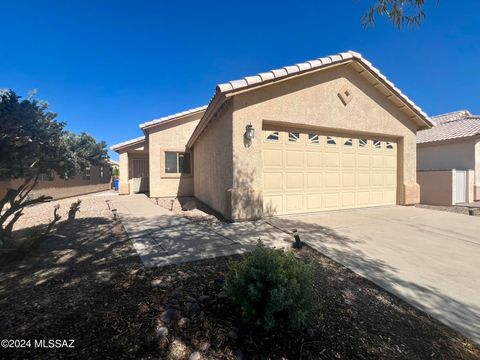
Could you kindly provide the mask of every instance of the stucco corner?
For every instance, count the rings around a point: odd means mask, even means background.
[[[475,185],[474,188],[474,201],[480,201],[480,185]]]
[[[226,216],[232,221],[242,221],[259,219],[263,217],[263,199],[262,192],[252,188],[231,188],[226,190]]]
[[[408,184],[404,184],[403,187],[403,201],[400,202],[401,205],[411,205],[418,204],[420,201],[420,185],[417,183],[410,183]]]
[[[129,183],[120,183],[119,186],[119,195],[128,195],[130,192],[129,187]]]

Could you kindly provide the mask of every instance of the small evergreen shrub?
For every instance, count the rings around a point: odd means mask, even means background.
[[[295,329],[308,325],[313,305],[313,267],[295,258],[293,252],[286,253],[281,250],[269,249],[259,242],[254,252],[241,261],[232,264],[225,280],[225,292],[240,313],[242,320],[246,326],[258,327],[269,331],[281,322],[285,321],[286,326]]]

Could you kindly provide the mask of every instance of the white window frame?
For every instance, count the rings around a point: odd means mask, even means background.
[[[192,173],[192,157],[190,152],[175,151],[171,150],[168,150],[164,151],[164,167],[163,171],[165,175],[174,175],[172,176],[179,175],[191,175]],[[167,172],[166,165],[167,167],[167,153],[172,153],[176,155],[176,172]],[[182,154],[184,159],[186,154],[188,154],[189,160],[189,172],[180,172],[180,159]]]

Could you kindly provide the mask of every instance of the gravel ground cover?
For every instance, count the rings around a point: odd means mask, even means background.
[[[315,263],[315,292],[318,302],[311,327],[302,331],[289,331],[281,327],[274,332],[261,334],[241,326],[236,313],[223,292],[223,281],[231,261],[239,261],[243,256],[227,257],[148,270],[144,269],[120,223],[113,219],[104,198],[85,197],[77,219],[60,228],[57,234],[45,240],[34,255],[17,262],[0,265],[0,339],[75,339],[75,349],[0,349],[0,358],[11,359],[35,358],[116,359],[274,359],[479,359],[480,351],[471,341],[349,270],[307,247],[296,254],[301,260]],[[50,213],[53,209],[42,205],[40,212]]]
[[[467,215],[469,215],[469,212],[467,207],[459,206],[441,206],[433,205],[417,204],[416,207],[429,209],[434,210],[442,211],[451,212]],[[476,208],[475,210],[474,208],[474,216],[480,216],[480,208]]]

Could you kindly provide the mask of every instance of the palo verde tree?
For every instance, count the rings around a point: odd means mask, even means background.
[[[91,165],[95,166],[104,164],[107,157],[106,142],[97,143],[95,139],[89,135],[84,133],[77,135],[64,130],[65,123],[56,121],[57,114],[48,111],[48,103],[30,97],[23,100],[11,90],[0,91],[0,181],[16,179],[23,179],[19,188],[9,189],[4,197],[0,201],[0,245],[13,246],[12,228],[16,221],[21,217],[26,206],[50,201],[52,197],[40,196],[34,198],[28,195],[37,184],[40,174],[54,172],[63,178],[69,178]]]
[[[373,0],[373,2],[365,14],[362,18],[363,25],[367,27],[374,25],[376,16],[381,16],[386,18],[396,27],[400,29],[406,26],[416,26],[421,24],[425,18],[426,15],[424,11],[426,0]],[[437,5],[440,0],[436,0]]]

